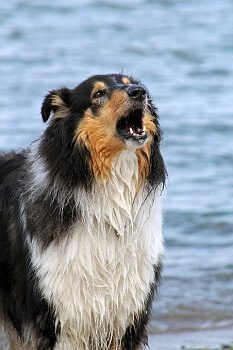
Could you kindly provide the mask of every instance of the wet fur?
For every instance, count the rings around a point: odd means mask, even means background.
[[[155,108],[149,95],[144,118],[149,137],[147,143],[141,148],[130,148],[114,133],[117,120],[129,107],[124,85],[140,83],[129,77],[119,75],[93,76],[72,90],[65,88],[51,91],[46,97],[42,106],[42,117],[45,122],[53,115],[41,138],[33,144],[31,148],[18,154],[14,153],[0,156],[0,312],[2,323],[12,342],[11,348],[30,350],[137,350],[147,344],[147,328],[154,295],[157,290],[160,278],[163,243],[161,231],[161,217],[160,198],[166,175],[164,164],[159,149],[161,133]],[[91,103],[93,93],[101,87],[112,86],[107,99],[99,105]]]

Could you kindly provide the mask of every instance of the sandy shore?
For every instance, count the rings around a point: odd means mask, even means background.
[[[150,348],[152,350],[181,350],[181,346],[185,346],[189,348],[201,348],[208,347],[213,348],[213,347],[217,348],[221,346],[220,345],[233,343],[233,329],[217,329],[213,330],[196,331],[188,332],[171,333],[159,334],[151,334],[149,342]],[[8,350],[4,342],[4,338],[0,336],[0,350]]]
[[[151,350],[181,350],[181,346],[185,346],[189,348],[203,348],[207,347],[212,348],[218,348],[224,344],[233,344],[233,329],[214,329],[212,330],[207,330],[186,332],[172,333],[160,334],[154,335],[156,334],[150,335],[150,339],[149,343]]]

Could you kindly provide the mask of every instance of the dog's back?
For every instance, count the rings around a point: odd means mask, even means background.
[[[9,179],[10,177],[12,182],[15,177],[16,182],[18,179],[18,172],[22,167],[24,163],[25,159],[25,157],[23,153],[17,153],[11,152],[11,153],[0,155],[0,186],[3,186],[5,180],[9,183]]]
[[[19,338],[21,321],[18,312],[22,308],[23,300],[19,300],[20,295],[18,295],[19,289],[25,288],[25,280],[22,272],[25,258],[25,249],[23,246],[23,237],[20,235],[17,227],[19,223],[19,211],[17,191],[19,186],[19,178],[25,162],[25,157],[24,153],[17,153],[11,152],[0,156],[0,329],[4,329],[11,339],[10,345],[10,349],[15,350],[19,350],[24,349]]]

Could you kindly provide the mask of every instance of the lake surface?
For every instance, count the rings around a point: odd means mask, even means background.
[[[40,107],[43,96],[51,89],[62,86],[73,87],[85,78],[95,73],[124,72],[135,76],[142,80],[150,90],[159,109],[161,125],[164,131],[163,152],[167,165],[169,176],[165,206],[164,232],[166,243],[166,257],[163,281],[153,315],[152,330],[158,333],[185,330],[199,330],[233,326],[233,107],[233,2],[229,0],[158,0],[124,0],[80,1],[70,0],[42,1],[8,0],[0,3],[0,152],[25,147],[40,134],[44,127],[40,115]]]

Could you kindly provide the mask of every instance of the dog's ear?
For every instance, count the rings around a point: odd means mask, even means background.
[[[51,91],[46,95],[42,104],[41,111],[42,118],[45,123],[49,118],[52,111],[52,114],[53,112],[55,118],[62,118],[68,115],[69,114],[70,98],[70,90],[67,88],[62,88],[60,89]]]

